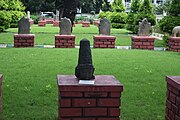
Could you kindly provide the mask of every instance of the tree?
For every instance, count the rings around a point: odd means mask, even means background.
[[[170,15],[175,16],[180,16],[180,0],[172,0],[172,2],[170,6],[169,13]]]
[[[134,25],[135,21],[135,19],[137,16],[139,9],[141,1],[139,0],[132,0],[131,8],[129,13],[128,14],[126,22],[127,25],[126,28],[131,31],[134,31],[134,29],[136,25]]]
[[[110,11],[112,11],[112,8],[110,2],[107,1],[109,0],[104,0],[104,1],[102,5],[101,10],[105,12]]]
[[[122,2],[122,0],[114,0],[112,4],[112,7],[113,11],[118,12],[124,12],[125,10],[125,8]]]
[[[155,13],[163,14],[163,12],[167,12],[165,13],[169,14],[170,4],[171,4],[171,0],[166,0],[165,2],[161,3],[156,7],[155,8]]]

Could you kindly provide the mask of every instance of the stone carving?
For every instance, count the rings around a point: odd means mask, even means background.
[[[71,29],[72,25],[70,19],[64,18],[61,19],[60,30],[60,35],[71,35]]]
[[[75,69],[75,76],[80,80],[88,80],[95,79],[95,76],[93,74],[95,69],[94,68],[92,64],[92,58],[91,54],[90,43],[87,39],[84,39],[80,41],[80,45],[79,54],[78,64],[76,68]]]
[[[148,23],[148,21],[145,17],[142,21],[143,22],[139,22],[138,36],[149,36],[150,35],[151,23]]]
[[[110,23],[108,19],[105,18],[100,20],[99,29],[99,34],[102,35],[110,35]]]
[[[30,19],[30,11],[27,11],[27,18]]]
[[[28,18],[22,17],[18,22],[18,34],[30,34],[30,23]]]
[[[178,34],[180,34],[180,26],[177,26],[173,28],[172,33],[175,38],[176,36],[177,38]]]
[[[56,10],[56,21],[59,21],[59,10]]]

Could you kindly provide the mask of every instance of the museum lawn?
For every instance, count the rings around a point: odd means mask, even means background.
[[[0,62],[0,71],[4,76],[2,88],[3,102],[3,111],[0,115],[0,119],[2,116],[4,120],[57,120],[58,104],[58,95],[56,75],[59,74],[67,74],[69,75],[74,74],[74,70],[77,64],[78,54],[78,49],[59,49],[25,48],[21,48],[17,49],[13,48],[8,48],[4,49],[0,49],[0,53],[1,57]],[[93,62],[95,69],[95,75],[114,75],[124,86],[124,90],[122,94],[121,109],[121,116],[122,120],[164,120],[165,112],[166,90],[166,85],[165,76],[168,75],[172,76],[179,75],[180,67],[180,53],[172,52],[137,50],[101,49],[92,49]]]
[[[47,24],[46,27],[38,27],[37,25],[33,25],[31,28],[31,33],[36,35],[35,40],[35,44],[38,45],[53,45],[55,40],[54,35],[59,33],[59,27],[53,27],[52,24]],[[91,45],[93,45],[93,37],[94,35],[98,35],[98,27],[91,25],[91,27],[87,28],[83,28],[81,24],[77,24],[75,28],[72,29],[74,29],[72,34],[75,35],[76,35],[76,45],[79,45],[79,41],[84,38],[86,38],[91,41]],[[116,36],[116,46],[131,46],[131,37],[133,35],[129,33],[131,32],[124,29],[111,29],[111,35]],[[7,30],[3,33],[0,33],[0,44],[13,44],[13,38],[14,34],[17,34],[18,30],[17,28],[11,28]],[[155,42],[155,46],[163,46],[163,41],[157,40]]]

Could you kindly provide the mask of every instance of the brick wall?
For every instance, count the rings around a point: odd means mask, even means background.
[[[55,35],[55,48],[75,48],[75,35]]]
[[[60,25],[60,21],[53,21],[53,26],[55,27],[59,27]]]
[[[0,73],[0,113],[2,110],[2,81],[3,77]]]
[[[168,41],[169,50],[171,51],[180,52],[180,37],[170,37]]]
[[[54,18],[47,18],[45,19],[46,23],[47,24],[53,24]]]
[[[38,26],[45,27],[46,25],[46,21],[38,21]]]
[[[166,77],[167,85],[167,92],[166,107],[166,114],[165,119],[168,120],[180,120],[180,76],[168,76]]]
[[[33,34],[15,34],[14,37],[14,46],[15,48],[24,47],[34,47],[34,41],[35,35]]]
[[[56,78],[58,78],[58,108],[58,119],[61,120],[120,120],[120,109],[121,101],[120,96],[121,98],[121,93],[123,90],[123,86],[112,76],[96,76],[95,83],[95,85],[89,85],[83,86],[85,85],[79,85],[78,82],[77,78],[74,76],[64,75],[60,75]]]
[[[116,37],[114,36],[95,36],[93,37],[94,39],[94,43],[93,47],[96,48],[115,48],[115,41]]]
[[[146,36],[132,36],[131,39],[132,39],[131,48],[134,49],[141,49],[154,50],[154,42],[155,38],[154,37]]]
[[[82,22],[82,27],[90,27],[90,22]]]

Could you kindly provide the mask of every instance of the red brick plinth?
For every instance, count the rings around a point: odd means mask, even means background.
[[[0,73],[0,112],[2,112],[2,83],[3,77]]]
[[[154,37],[146,36],[133,36],[131,37],[132,41],[132,46],[131,44],[132,49],[141,49],[154,50],[154,42],[155,38]]]
[[[53,21],[53,26],[55,27],[59,27],[60,25],[60,21]]]
[[[100,22],[101,21],[93,21],[93,25],[98,26],[99,26]]]
[[[75,35],[55,35],[55,48],[75,48]]]
[[[170,37],[168,41],[169,50],[171,51],[180,52],[180,37]]]
[[[38,26],[45,27],[46,25],[46,21],[38,21]]]
[[[120,106],[121,101],[120,96],[121,98],[121,93],[123,90],[123,85],[117,80],[112,76],[96,76],[94,85],[79,85],[76,77],[72,75],[59,75],[57,76],[58,82],[58,120],[120,120]]]
[[[53,24],[54,20],[54,18],[47,18],[45,19],[46,23],[47,24]]]
[[[34,20],[30,19],[29,22],[30,22],[30,26],[32,26],[34,24]]]
[[[82,22],[82,27],[90,27],[90,22]]]
[[[35,35],[33,34],[15,34],[14,37],[14,46],[15,48],[24,47],[34,47],[34,41]]]
[[[78,21],[77,24],[82,24],[82,21]]]
[[[99,35],[101,36],[96,35],[92,38],[94,38],[94,43],[93,47],[96,48],[115,48],[115,41],[116,37],[115,36],[111,36]]]
[[[167,85],[167,93],[166,108],[166,120],[180,120],[180,76],[168,76],[166,77]]]

